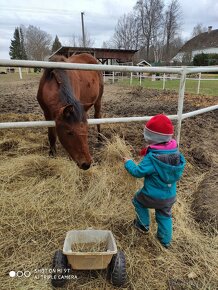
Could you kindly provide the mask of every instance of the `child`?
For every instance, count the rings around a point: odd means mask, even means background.
[[[132,201],[136,212],[137,217],[134,221],[135,228],[144,233],[148,233],[150,222],[148,208],[154,208],[156,221],[158,225],[157,233],[157,237],[161,244],[167,248],[169,247],[172,239],[172,207],[176,200],[176,182],[181,178],[185,165],[185,160],[183,156],[178,150],[176,140],[172,139],[174,128],[170,119],[163,114],[159,114],[150,119],[145,126],[144,131],[144,137],[149,145],[143,152],[144,157],[137,166],[130,158],[124,158],[124,165],[127,171],[133,176],[137,178],[141,178],[144,177],[144,186],[138,191],[136,193]]]

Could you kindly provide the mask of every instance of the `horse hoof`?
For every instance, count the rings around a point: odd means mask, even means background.
[[[49,156],[53,158],[56,156],[56,152],[55,152],[52,150],[49,151]]]
[[[95,148],[98,149],[102,147],[103,147],[104,143],[103,145],[103,141],[99,142],[99,141],[95,144]]]
[[[100,143],[104,141],[104,139],[100,134],[98,137],[98,142],[100,142]]]

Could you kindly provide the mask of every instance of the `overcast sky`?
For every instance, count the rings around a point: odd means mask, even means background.
[[[8,51],[15,28],[22,24],[26,26],[33,25],[51,34],[53,38],[57,34],[62,44],[68,46],[74,35],[81,36],[81,12],[85,11],[84,20],[85,26],[90,36],[95,42],[93,47],[101,47],[103,41],[108,41],[112,36],[118,20],[123,14],[131,11],[138,0],[42,0],[0,0],[0,58],[9,59]],[[193,28],[197,23],[201,23],[207,27],[211,25],[214,29],[218,29],[218,0],[180,0],[183,14],[183,23],[181,35],[188,40]],[[164,0],[166,4],[170,0]]]

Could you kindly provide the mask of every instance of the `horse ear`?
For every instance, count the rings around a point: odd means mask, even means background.
[[[72,105],[68,105],[64,107],[63,110],[63,115],[65,119],[68,119],[73,115],[74,111],[74,106]]]

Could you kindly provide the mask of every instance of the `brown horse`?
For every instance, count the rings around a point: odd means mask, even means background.
[[[48,128],[48,137],[50,145],[50,155],[54,156],[56,152],[56,135],[58,136],[59,140],[70,156],[77,164],[80,168],[85,170],[89,168],[91,164],[91,157],[89,152],[88,137],[87,111],[94,105],[95,112],[93,117],[100,118],[101,116],[100,112],[101,106],[101,99],[103,92],[103,82],[102,73],[97,71],[68,70],[56,69],[45,69],[38,88],[37,99],[43,111],[46,120],[55,120],[55,127]],[[66,58],[63,56],[56,56],[51,61],[59,61],[74,63],[97,64],[98,62],[92,55],[83,53]],[[97,125],[98,132],[100,135],[100,125]]]

